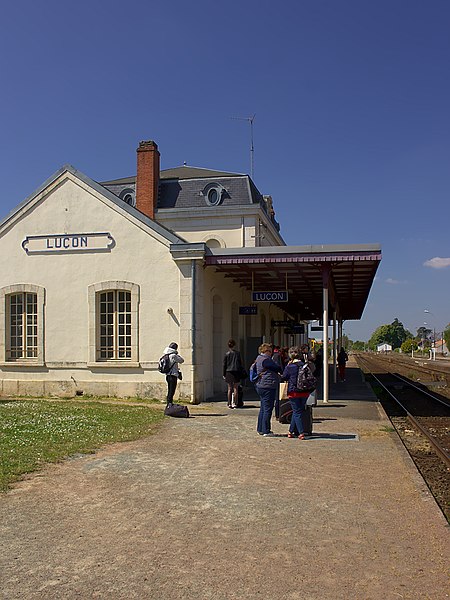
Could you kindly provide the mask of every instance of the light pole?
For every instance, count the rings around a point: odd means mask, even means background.
[[[433,326],[433,344],[431,350],[431,352],[433,360],[436,360],[436,335],[435,326]],[[432,312],[427,309],[424,309],[424,313],[427,314],[431,315],[433,317],[435,322],[435,316]]]

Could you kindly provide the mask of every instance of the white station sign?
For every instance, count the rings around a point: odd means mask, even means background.
[[[115,242],[110,233],[75,233],[73,234],[64,234],[33,236],[28,236],[22,243],[22,247],[28,254],[47,253],[106,251],[110,250],[115,246]]]

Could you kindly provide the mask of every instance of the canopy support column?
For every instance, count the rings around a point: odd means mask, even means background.
[[[336,383],[337,381],[337,353],[336,349],[337,345],[336,332],[336,310],[334,310],[333,313],[333,345],[332,349],[333,357],[333,382]]]
[[[322,267],[323,297],[323,402],[327,404],[329,396],[329,381],[328,348],[328,305],[329,301],[328,296],[328,288],[330,269],[327,265]]]

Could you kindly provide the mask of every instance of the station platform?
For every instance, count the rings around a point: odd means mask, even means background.
[[[332,384],[329,403],[314,408],[314,436],[304,441],[286,438],[287,426],[273,421],[275,437],[264,438],[256,434],[256,419],[259,407],[256,395],[247,389],[244,409],[227,410],[225,399],[190,407],[192,419],[168,419],[152,436],[133,442],[114,445],[91,456],[79,457],[47,469],[21,483],[0,499],[0,522],[2,542],[0,598],[74,598],[198,600],[443,600],[449,598],[450,537],[448,524],[356,366],[349,363],[345,384]]]

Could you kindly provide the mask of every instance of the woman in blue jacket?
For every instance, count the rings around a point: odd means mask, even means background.
[[[259,354],[255,361],[258,378],[255,386],[260,399],[260,408],[257,425],[257,432],[265,437],[273,437],[274,435],[271,429],[271,419],[275,401],[276,393],[280,380],[279,373],[280,375],[283,369],[272,360],[272,346],[267,343],[263,343],[259,348]]]
[[[301,360],[302,354],[298,347],[290,347],[288,353],[290,360],[283,372],[282,376],[282,380],[288,382],[288,397],[293,411],[291,421],[288,437],[293,438],[297,437],[301,440],[305,439],[303,420],[303,416],[305,411],[306,402],[310,392],[302,392],[297,390],[297,380],[299,368],[303,367],[305,363]]]

